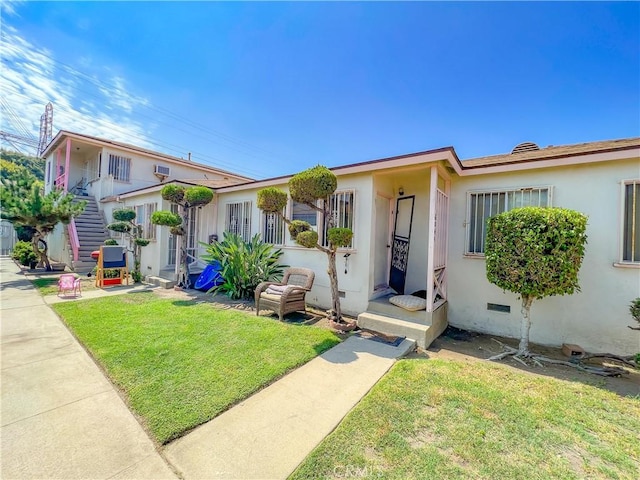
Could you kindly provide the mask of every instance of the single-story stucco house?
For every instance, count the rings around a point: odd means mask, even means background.
[[[329,201],[338,225],[354,229],[353,245],[340,251],[338,266],[342,311],[357,317],[361,326],[386,333],[411,336],[424,348],[449,324],[460,328],[510,337],[519,337],[520,302],[516,295],[497,288],[486,280],[484,256],[484,230],[487,217],[518,206],[532,205],[565,207],[577,210],[589,216],[587,249],[580,273],[581,292],[568,296],[550,297],[533,302],[530,341],[547,345],[578,344],[587,350],[629,354],[640,351],[640,335],[626,327],[632,323],[628,310],[631,301],[640,295],[640,137],[542,148],[532,143],[519,144],[510,153],[461,161],[451,147],[331,168],[338,180],[338,189]],[[331,304],[325,254],[295,245],[279,218],[260,212],[256,206],[257,190],[272,185],[287,190],[288,176],[251,182],[224,172],[214,181],[225,180],[227,184],[193,181],[214,188],[215,200],[201,212],[193,227],[195,238],[207,242],[212,234],[221,238],[224,231],[236,232],[246,239],[257,233],[284,251],[282,263],[312,268],[317,274],[308,302],[324,308]],[[408,294],[422,291],[426,297],[426,310],[409,312],[388,304],[388,296],[395,292]],[[143,250],[143,264],[152,274],[161,274],[170,243],[157,244],[161,253]],[[290,201],[285,213],[290,218],[307,220],[321,232],[323,227],[315,213]],[[158,184],[118,194],[120,201],[156,195],[162,185]],[[113,203],[112,195],[98,200],[100,204]],[[50,147],[48,165],[55,156],[56,147]],[[156,237],[165,238],[164,226]]]

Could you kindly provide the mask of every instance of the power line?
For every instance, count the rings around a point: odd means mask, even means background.
[[[244,141],[203,126],[189,119],[161,107],[142,104],[142,107],[150,110],[159,112],[180,122],[210,135],[218,137],[230,143],[235,143],[242,147],[263,152],[270,156],[278,157],[278,155],[263,148],[256,146]],[[53,58],[49,58],[50,61],[61,66],[61,68],[74,77],[81,78],[87,82],[99,87],[115,90],[119,88],[117,85],[104,82],[80,71],[69,65]],[[83,93],[91,95],[95,98],[101,98],[84,90]],[[9,63],[4,58],[2,62]],[[200,138],[207,139],[206,137],[199,136]],[[4,34],[0,34],[0,37],[4,37]],[[255,154],[246,154],[255,156]],[[192,134],[192,132],[185,132]]]
[[[252,177],[266,177],[263,172],[256,170],[244,168],[238,168],[238,163],[223,160],[218,157],[198,152],[192,151],[192,156],[202,163],[210,165],[214,167],[232,171],[235,173],[243,174]],[[124,127],[118,127],[115,130],[119,130],[129,139],[137,140],[145,145],[151,145],[175,156],[182,157],[186,149],[178,145],[160,141],[138,135],[130,131],[124,131]],[[57,111],[70,116],[81,114],[77,111],[72,109],[67,109],[64,107],[58,107]],[[19,96],[31,100],[32,98],[22,93],[18,93],[14,96]],[[144,117],[152,118],[147,115],[143,114],[138,114]],[[95,95],[82,91],[93,97]]]

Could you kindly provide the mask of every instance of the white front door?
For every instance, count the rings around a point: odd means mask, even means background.
[[[374,290],[385,290],[388,286],[389,263],[390,255],[390,199],[379,195],[375,197],[375,227],[374,250]]]

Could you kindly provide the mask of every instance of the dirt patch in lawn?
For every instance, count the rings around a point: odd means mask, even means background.
[[[446,331],[437,339],[433,343],[428,350],[419,350],[413,353],[408,357],[421,358],[444,358],[467,362],[484,360],[502,351],[502,347],[495,340],[510,346],[517,348],[518,340],[483,334],[448,327]],[[526,367],[510,357],[508,357],[498,363],[535,375],[553,377],[563,380],[580,382],[612,391],[620,395],[640,398],[640,371],[627,367],[617,362],[608,360],[595,359],[588,361],[595,365],[600,364],[624,367],[627,373],[619,377],[604,377],[580,371],[572,367],[560,365],[547,365],[540,367],[532,365]],[[530,351],[547,357],[568,361],[567,357],[563,355],[560,348],[530,344]]]
[[[177,302],[185,302],[206,303],[215,308],[224,309],[235,309],[247,312],[255,315],[255,302],[253,299],[249,300],[234,300],[225,295],[217,295],[209,294],[203,291],[192,289],[153,289],[154,293],[163,298],[173,298]],[[286,315],[285,322],[294,324],[313,325],[323,328],[331,329],[328,319],[326,317],[326,312],[308,305],[306,313],[300,312],[291,313]],[[260,315],[272,318],[278,322],[278,315],[270,310],[261,310]],[[349,317],[344,316],[349,320],[356,320]]]
[[[495,340],[516,348],[519,340],[466,331],[449,326],[446,331],[426,350],[419,350],[409,355],[409,358],[447,358],[467,362],[484,360],[502,351],[502,347]],[[574,368],[560,365],[530,366],[526,367],[509,357],[499,363],[534,375],[547,376],[570,381],[577,381],[609,390],[623,396],[640,397],[640,371],[625,368],[628,373],[620,377],[603,377],[580,371]],[[216,308],[227,309],[232,308],[255,314],[255,302],[251,300],[233,300],[224,295],[213,295],[197,290],[154,289],[156,295],[166,298],[173,298],[178,302],[188,302],[207,303]],[[309,306],[306,313],[300,312],[289,314],[285,318],[285,322],[316,326],[331,329],[324,311]],[[530,344],[530,351],[555,359],[568,360],[558,348]],[[268,310],[263,310],[260,314],[278,321],[278,315]],[[623,366],[613,361],[593,359],[592,364],[601,363],[618,366]],[[370,332],[363,332],[359,335],[368,335]]]

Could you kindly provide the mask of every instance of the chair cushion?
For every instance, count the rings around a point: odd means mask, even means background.
[[[293,288],[293,286],[291,285],[277,285],[273,284],[268,286],[265,292],[268,294],[278,295],[282,295],[283,294],[287,291]]]
[[[409,311],[417,311],[426,309],[426,300],[415,296],[409,295],[398,295],[390,298],[389,302],[394,305]]]
[[[260,294],[260,298],[264,300],[273,301],[271,302],[280,303],[281,301],[281,294],[270,294],[265,291]]]

